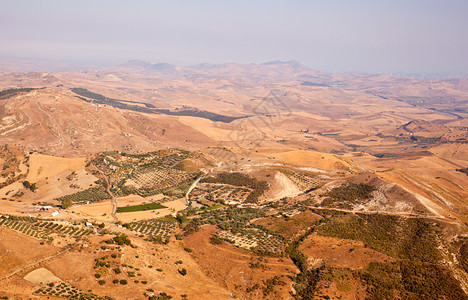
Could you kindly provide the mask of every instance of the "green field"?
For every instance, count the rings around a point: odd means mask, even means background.
[[[148,203],[150,204],[136,205],[132,206],[122,207],[117,208],[117,213],[129,212],[142,211],[158,209],[166,208],[165,206],[155,203]]]
[[[222,204],[218,204],[207,208],[207,210],[212,210],[225,207],[226,206]]]

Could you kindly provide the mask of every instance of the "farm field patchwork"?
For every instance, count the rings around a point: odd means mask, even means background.
[[[117,213],[129,212],[142,211],[159,209],[166,208],[166,207],[160,204],[156,203],[150,203],[148,204],[136,205],[132,206],[120,207],[117,208]]]

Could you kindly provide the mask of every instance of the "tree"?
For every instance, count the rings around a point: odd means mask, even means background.
[[[122,233],[116,236],[112,239],[111,240],[112,242],[117,244],[120,245],[132,245],[130,240],[127,235]]]
[[[66,198],[62,200],[62,208],[65,209],[66,209],[73,205],[73,203],[70,199]]]
[[[181,275],[185,276],[187,274],[187,270],[184,268],[180,269],[178,269],[178,271]]]
[[[212,235],[214,236],[211,236],[210,241],[211,244],[218,245],[223,243],[223,240],[217,236],[216,235]]]
[[[29,189],[31,185],[29,181],[23,181],[23,184],[25,188]]]

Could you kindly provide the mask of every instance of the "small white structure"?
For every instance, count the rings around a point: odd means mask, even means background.
[[[54,211],[52,214],[53,217],[54,215],[54,217],[58,215],[60,213],[58,211]]]
[[[85,222],[85,226],[88,227],[93,227],[93,224],[89,222]]]

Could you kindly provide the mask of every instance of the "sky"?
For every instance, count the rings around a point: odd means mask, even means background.
[[[304,1],[216,0],[168,1],[146,0],[0,0],[0,58],[33,59],[101,65],[109,65],[123,63],[131,59],[187,65],[202,63],[258,63],[276,60],[297,60],[312,68],[333,71],[432,73],[441,72],[468,72],[468,0],[314,0]]]

